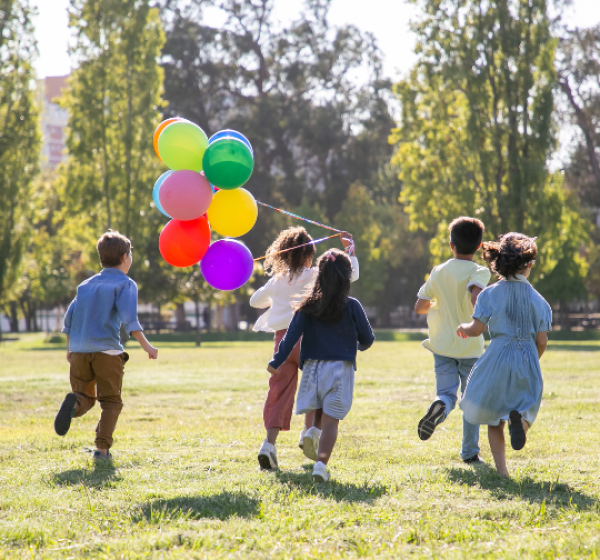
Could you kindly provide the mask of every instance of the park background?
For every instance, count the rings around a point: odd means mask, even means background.
[[[236,128],[248,136],[256,149],[255,171],[247,186],[257,199],[354,233],[362,278],[353,288],[376,327],[423,327],[423,320],[411,312],[416,292],[432,266],[448,258],[447,224],[459,214],[479,216],[487,224],[486,240],[513,229],[539,238],[540,254],[531,281],[554,306],[556,330],[597,329],[600,325],[600,162],[600,7],[593,1],[508,0],[492,4],[465,0],[373,1],[367,10],[363,3],[335,1],[242,1],[46,0],[39,2],[3,1],[0,83],[0,162],[0,328],[5,332],[56,330],[79,282],[100,269],[93,245],[109,226],[131,237],[136,250],[131,275],[140,286],[140,319],[148,329],[236,331],[250,328],[258,313],[247,305],[250,294],[266,280],[260,266],[247,286],[233,294],[215,291],[204,282],[197,267],[174,269],[160,258],[157,237],[167,220],[153,206],[150,189],[164,168],[152,150],[152,132],[162,119],[179,115],[198,123],[209,135],[222,128]],[[242,239],[256,258],[291,220],[261,207],[256,227]],[[320,229],[308,227],[312,235],[322,237]]]

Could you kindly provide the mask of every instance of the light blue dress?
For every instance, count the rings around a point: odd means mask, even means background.
[[[517,275],[508,279],[503,279],[483,290],[478,297],[473,317],[488,325],[491,341],[485,352],[472,368],[460,405],[467,423],[496,426],[508,419],[509,412],[516,409],[531,426],[538,413],[543,393],[543,384],[537,348],[534,342],[538,333],[551,330],[552,311],[545,299],[532,287],[524,276]]]

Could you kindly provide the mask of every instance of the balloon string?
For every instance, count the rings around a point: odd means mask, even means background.
[[[254,263],[255,262],[262,260],[268,257],[273,256],[290,251],[306,246],[310,245],[314,245],[328,240],[337,237],[341,236],[341,232],[330,236],[299,245],[273,253],[268,253],[267,255],[254,259]],[[327,229],[333,229],[332,227]]]
[[[304,221],[323,228],[340,233],[342,233],[342,230],[337,229],[309,219],[300,216],[291,212],[276,208],[272,206],[259,201],[255,201],[260,205],[272,209],[281,213],[287,215],[296,219]],[[324,239],[329,239],[328,237]]]

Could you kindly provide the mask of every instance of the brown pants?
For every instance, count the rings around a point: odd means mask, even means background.
[[[300,346],[300,340],[296,345],[287,359],[279,369],[276,374],[272,375],[269,380],[269,389],[263,412],[264,425],[267,430],[271,428],[279,428],[283,431],[289,431],[298,381],[298,377]],[[276,331],[274,338],[274,352],[276,352],[283,337],[287,331],[287,329]]]
[[[91,353],[71,353],[70,364],[70,381],[72,390],[77,397],[76,417],[84,416],[94,405],[97,399],[100,404],[101,410],[101,416],[96,428],[95,446],[100,449],[110,449],[113,443],[112,435],[116,427],[117,421],[123,406],[121,392],[125,364],[130,356],[125,352],[119,355],[113,356],[99,352]]]

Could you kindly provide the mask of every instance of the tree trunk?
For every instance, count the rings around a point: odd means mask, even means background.
[[[17,302],[12,300],[9,305],[9,310],[10,314],[9,318],[10,326],[10,333],[19,333],[18,313]]]
[[[194,300],[195,304],[195,308],[196,330],[196,347],[200,347],[201,345],[201,339],[200,316],[200,311],[199,302],[197,298]]]
[[[184,304],[182,303],[177,303],[175,312],[176,324],[176,331],[183,331],[187,330],[187,324],[186,320]]]

